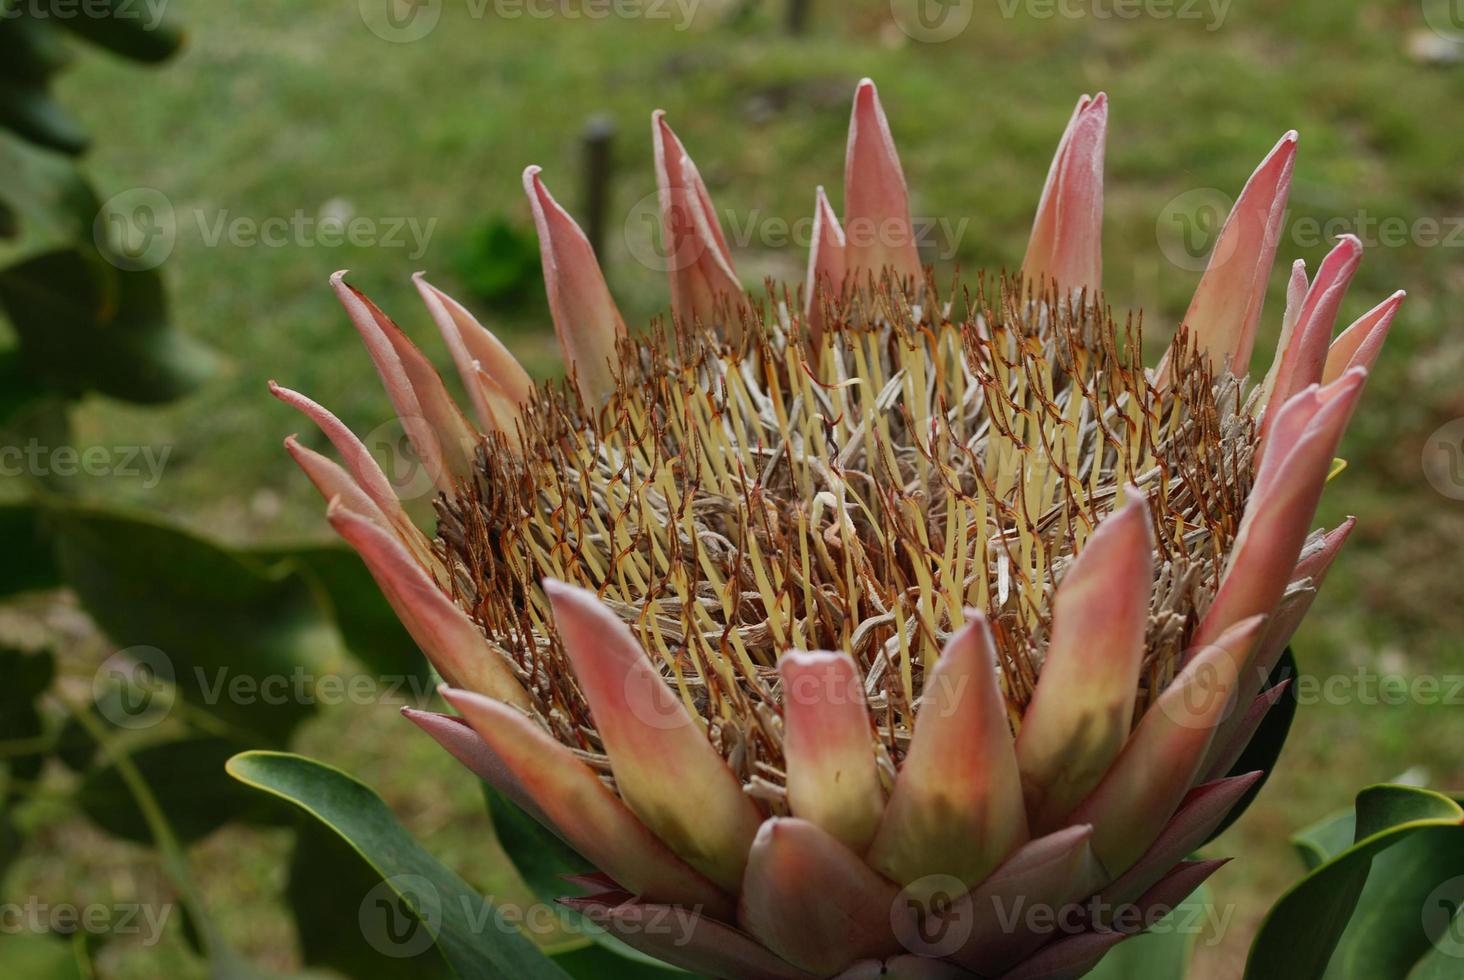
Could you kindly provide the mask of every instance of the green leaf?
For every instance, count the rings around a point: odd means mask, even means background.
[[[565,875],[592,873],[597,869],[568,845],[485,781],[482,786],[489,812],[500,844],[511,859],[523,880],[541,901],[552,902],[566,894]]]
[[[1183,980],[1204,927],[1212,925],[1207,918],[1207,911],[1212,907],[1210,890],[1204,885],[1180,903],[1150,931],[1121,942],[1086,977],[1093,980]]]
[[[107,635],[120,647],[135,649],[160,681],[161,709],[166,715],[169,679],[185,699],[252,734],[250,739],[281,740],[314,709],[313,679],[339,671],[345,654],[322,601],[310,584],[289,569],[267,566],[173,527],[121,513],[52,503],[47,507],[63,578]]]
[[[394,922],[387,892],[393,893],[436,943],[455,973],[466,980],[497,980],[502,977],[565,980],[570,976],[507,923],[499,912],[464,881],[433,858],[411,836],[374,792],[335,768],[295,755],[271,752],[248,752],[231,759],[227,770],[240,781],[291,802],[335,832],[372,866],[385,884],[380,894],[342,897],[343,902],[381,906]],[[388,929],[374,938],[401,952],[417,942],[418,929]]]
[[[185,334],[169,327],[163,285],[157,269],[125,270],[108,263],[94,250],[74,248],[39,255],[0,271],[0,300],[16,331],[27,365],[48,383],[76,396],[88,390],[139,403],[162,403],[189,393],[214,371],[214,355]]]
[[[11,865],[20,857],[25,842],[13,818],[13,808],[7,807],[0,811],[0,883],[2,883]],[[0,956],[1,963],[4,956]]]
[[[65,67],[74,59],[72,53],[60,36],[53,20],[28,16],[18,9],[9,9],[0,21],[0,70],[7,78],[25,81],[43,80]]]
[[[6,544],[3,556],[0,560],[0,597],[36,589],[54,588],[60,584],[59,571],[39,509],[30,503],[0,505],[0,540]]]
[[[8,132],[0,131],[0,173],[5,173],[5,180],[0,182],[0,198],[14,214],[16,241],[0,244],[0,265],[6,265],[49,251],[80,246],[94,248],[93,227],[101,206],[99,199],[72,158],[31,145]]]
[[[37,144],[64,153],[75,155],[85,150],[89,143],[88,136],[78,123],[55,102],[43,80],[20,81],[10,80],[0,87],[0,125]]]
[[[1293,835],[1291,842],[1308,871],[1312,871],[1349,848],[1355,841],[1356,818],[1353,810],[1347,810],[1325,819]]]
[[[145,62],[156,62],[168,59],[181,48],[184,38],[182,30],[166,16],[166,4],[147,4],[133,0],[88,0],[88,15],[65,18],[62,22],[69,30],[90,42],[128,59]]]
[[[489,813],[500,844],[529,888],[541,902],[552,903],[570,893],[563,876],[594,872],[595,867],[567,844],[485,781],[482,786]],[[652,971],[681,973],[627,945],[602,928],[567,908],[560,913],[606,954],[601,958],[586,947],[572,952],[585,954],[567,962],[586,969],[596,961],[618,963],[620,968]],[[587,975],[577,968],[570,970],[577,976],[598,976],[592,969]],[[572,954],[565,953],[556,960]]]
[[[475,229],[455,257],[457,269],[467,289],[478,298],[489,303],[511,304],[533,295],[541,279],[539,252],[536,237],[526,232],[504,217],[499,216],[490,219]]]
[[[1464,969],[1464,953],[1460,952],[1458,938],[1452,948],[1446,948],[1442,946],[1433,949],[1421,959],[1406,976],[1406,980],[1457,980]],[[1464,928],[1456,914],[1454,930],[1456,936],[1464,935]]]
[[[1375,861],[1381,865],[1376,894],[1395,901],[1399,887],[1405,892],[1420,885],[1382,881],[1388,866],[1376,859],[1420,836],[1431,854],[1443,839],[1464,833],[1464,808],[1445,795],[1415,787],[1382,785],[1365,789],[1357,798],[1354,843],[1337,853],[1328,853],[1337,836],[1335,827],[1305,836],[1299,843],[1317,863],[1313,870],[1278,901],[1262,924],[1252,947],[1245,974],[1247,980],[1332,976],[1397,976],[1401,973],[1328,973],[1328,966],[1360,906]],[[1361,923],[1363,930],[1390,921],[1390,913]],[[1418,855],[1403,850],[1400,867],[1413,865]],[[1405,933],[1386,940],[1406,945],[1414,941]],[[1422,918],[1422,902],[1412,912]],[[1379,954],[1386,960],[1393,952]]]
[[[1367,978],[1409,975],[1419,962],[1437,951],[1452,951],[1456,977],[1464,973],[1464,920],[1454,921],[1464,897],[1464,827],[1422,829],[1376,857],[1354,913],[1333,954],[1325,975],[1328,980],[1363,980]]]
[[[0,734],[0,744],[11,743],[18,745],[40,739],[45,734],[45,724],[35,703],[50,686],[55,674],[54,656],[48,651],[33,654],[0,647]],[[38,748],[32,751],[0,754],[0,763],[8,768],[11,779],[34,780],[40,773],[45,760],[45,752]]]
[[[0,975],[28,980],[82,980],[89,975],[84,972],[73,944],[44,935],[16,933],[12,934],[0,934]]]
[[[680,970],[637,953],[635,958],[619,954],[606,945],[593,944],[555,955],[553,961],[574,976],[583,980],[665,980],[705,980],[699,975]]]
[[[305,964],[310,966],[331,968],[348,977],[369,977],[375,980],[433,980],[453,975],[434,943],[414,956],[389,956],[363,937],[363,918],[376,911],[342,900],[342,896],[374,896],[383,879],[352,846],[320,821],[301,816],[293,850],[286,896],[294,916]]]
[[[279,822],[285,816],[283,809],[230,779],[225,770],[226,762],[243,748],[237,741],[213,736],[201,736],[166,742],[131,751],[128,755],[147,783],[180,842],[193,843],[235,819],[255,823]],[[89,771],[76,796],[78,804],[93,822],[115,836],[142,843],[151,841],[150,829],[115,765]]]
[[[1455,960],[1453,977],[1464,972],[1464,920],[1451,924],[1452,915],[1464,900],[1464,828],[1445,827],[1421,830],[1376,857],[1354,913],[1328,965],[1326,977],[1335,980],[1381,976],[1413,976],[1434,954]],[[1346,810],[1305,829],[1292,839],[1308,868],[1314,868],[1351,847],[1356,835],[1355,813]]]
[[[1263,775],[1240,799],[1206,841],[1214,840],[1239,819],[1259,795],[1275,768],[1287,738],[1297,709],[1294,686],[1284,692],[1262,721],[1255,734],[1227,775],[1234,776],[1259,771]],[[1288,647],[1265,685],[1266,691],[1297,676],[1297,664],[1292,650]]]
[[[433,688],[426,685],[432,675],[429,663],[389,605],[357,554],[349,548],[334,544],[259,550],[250,555],[268,563],[292,563],[314,582],[328,599],[332,615],[347,648],[360,661],[381,676],[402,677],[422,682],[413,693],[432,692]]]

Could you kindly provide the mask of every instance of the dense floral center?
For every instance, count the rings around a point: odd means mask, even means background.
[[[1195,623],[1213,594],[1250,488],[1255,435],[1236,380],[1214,381],[1202,358],[1177,354],[1162,392],[1142,366],[1140,329],[1080,303],[1034,303],[1006,281],[962,295],[960,319],[944,304],[889,291],[849,304],[816,339],[773,316],[768,326],[747,320],[735,344],[700,333],[655,331],[622,350],[627,364],[618,390],[601,412],[586,413],[570,387],[541,388],[524,412],[518,453],[491,441],[480,456],[475,481],[440,503],[438,550],[451,571],[453,593],[518,672],[555,736],[596,760],[601,750],[589,713],[563,657],[540,582],[547,575],[595,590],[626,621],[737,772],[775,800],[783,779],[776,658],[788,648],[846,650],[858,661],[887,765],[897,765],[908,739],[924,674],[969,608],[984,610],[992,623],[1012,725],[1018,725],[1041,668],[1051,624],[1050,600],[1068,565],[1131,482],[1147,493],[1154,520],[1156,578],[1138,711],[1169,681]]]

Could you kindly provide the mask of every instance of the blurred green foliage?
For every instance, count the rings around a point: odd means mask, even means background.
[[[1303,676],[1450,675],[1464,662],[1464,608],[1456,600],[1464,512],[1421,480],[1418,460],[1431,430],[1464,412],[1464,282],[1450,229],[1464,211],[1464,129],[1451,125],[1461,69],[1415,56],[1413,39],[1430,34],[1423,3],[1268,0],[1229,5],[1222,20],[1042,15],[1039,3],[973,4],[970,26],[945,43],[922,44],[900,30],[884,0],[815,3],[806,35],[787,37],[779,3],[706,3],[691,22],[473,16],[471,4],[442,3],[442,22],[421,40],[395,44],[370,31],[360,3],[233,2],[194,6],[188,48],[156,78],[123,59],[71,58],[73,35],[149,61],[173,53],[181,34],[0,18],[0,292],[11,331],[0,357],[0,416],[12,422],[6,444],[43,432],[48,445],[172,447],[165,480],[37,478],[0,510],[0,591],[24,606],[40,590],[69,585],[111,639],[83,654],[57,646],[58,679],[4,713],[24,749],[6,763],[6,791],[26,794],[0,816],[0,866],[64,892],[105,894],[117,868],[152,862],[97,835],[87,807],[133,838],[154,833],[114,751],[134,760],[180,835],[196,881],[143,882],[144,893],[186,897],[195,946],[172,931],[158,948],[112,943],[100,953],[111,977],[204,976],[197,950],[210,934],[275,970],[344,962],[348,954],[301,940],[281,909],[292,833],[278,812],[213,830],[209,825],[241,799],[200,775],[232,745],[296,746],[364,773],[441,860],[488,894],[525,894],[484,827],[476,787],[424,740],[407,739],[388,710],[218,712],[187,674],[167,723],[137,735],[112,725],[87,686],[110,651],[168,636],[169,657],[250,676],[301,655],[379,674],[422,666],[355,559],[338,548],[295,543],[320,527],[318,496],[277,447],[297,420],[262,394],[270,376],[309,392],[366,433],[393,415],[323,281],[343,265],[447,368],[407,277],[417,267],[473,303],[539,375],[558,371],[556,347],[540,302],[518,173],[537,161],[555,192],[572,201],[581,121],[607,111],[622,124],[604,266],[629,323],[664,312],[665,278],[636,259],[652,235],[649,111],[665,107],[728,217],[745,280],[802,278],[803,241],[771,241],[765,220],[806,218],[817,183],[838,199],[849,91],[862,74],[878,79],[919,214],[966,221],[942,243],[938,274],[1017,265],[1053,146],[1078,92],[1106,89],[1113,100],[1105,238],[1108,299],[1118,309],[1143,308],[1149,343],[1162,349],[1199,276],[1165,258],[1165,206],[1197,188],[1232,195],[1282,131],[1301,129],[1302,149],[1281,258],[1317,262],[1329,243],[1305,223],[1358,230],[1369,248],[1342,315],[1347,321],[1399,286],[1411,292],[1344,450],[1352,465],[1329,489],[1323,519],[1363,518],[1295,646]],[[1464,783],[1450,705],[1382,704],[1355,696],[1304,701],[1274,778],[1251,811],[1212,848],[1247,856],[1215,879],[1216,901],[1261,910],[1293,884],[1286,833],[1349,802],[1354,789],[1421,761],[1445,784]],[[280,248],[213,235],[218,222],[332,214],[342,207],[374,221],[437,218],[423,249],[307,239]],[[0,941],[37,976],[78,975],[90,944],[4,936]],[[1238,976],[1259,913],[1243,916],[1222,945],[1195,951],[1209,976]],[[115,193],[104,203],[70,157],[97,131],[87,170]],[[35,726],[62,763],[32,780]],[[43,845],[73,857],[61,871],[36,854],[37,828],[61,826]],[[116,514],[119,505],[145,509],[207,535]],[[1284,285],[1276,275],[1264,323],[1274,338]],[[1380,235],[1381,222],[1402,220],[1409,232],[1392,244]],[[30,647],[14,665],[20,676],[46,655]],[[1427,244],[1417,222],[1440,225],[1445,238]],[[171,229],[161,261],[149,232]],[[210,806],[184,814],[195,788]]]

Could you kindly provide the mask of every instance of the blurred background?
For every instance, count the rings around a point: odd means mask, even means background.
[[[304,0],[96,0],[142,27],[107,35],[52,2],[0,2],[0,300],[6,571],[0,629],[8,690],[0,699],[0,871],[6,905],[113,909],[103,927],[0,930],[0,975],[44,977],[58,959],[35,942],[69,937],[99,978],[206,977],[219,949],[272,973],[336,969],[372,977],[329,949],[298,869],[310,854],[279,814],[250,812],[219,768],[237,747],[284,745],[340,766],[374,787],[432,852],[487,894],[512,902],[528,894],[495,846],[474,781],[395,713],[414,685],[222,717],[185,692],[163,724],[128,726],[105,704],[117,655],[167,671],[198,662],[247,672],[306,650],[322,674],[418,677],[411,653],[328,536],[320,499],[280,447],[303,420],[267,395],[269,378],[311,394],[364,435],[396,477],[401,433],[365,354],[325,280],[342,267],[452,375],[450,362],[408,278],[417,269],[468,305],[541,377],[559,370],[520,173],[530,163],[595,237],[612,290],[632,325],[666,312],[666,280],[658,265],[649,114],[662,107],[706,177],[744,281],[802,281],[815,185],[826,185],[838,211],[850,98],[861,76],[878,82],[938,278],[1018,266],[1054,146],[1080,93],[1110,94],[1104,260],[1109,304],[1140,311],[1156,357],[1184,312],[1224,215],[1251,170],[1287,129],[1301,131],[1300,155],[1259,350],[1275,342],[1289,261],[1316,266],[1337,233],[1357,233],[1367,250],[1341,315],[1345,324],[1400,287],[1410,293],[1342,452],[1349,464],[1323,501],[1325,524],[1359,514],[1359,526],[1294,646],[1306,686],[1279,768],[1254,806],[1208,852],[1241,856],[1213,880],[1214,902],[1234,914],[1198,947],[1202,976],[1235,977],[1262,912],[1300,873],[1288,835],[1350,802],[1357,788],[1417,768],[1432,785],[1464,787],[1464,604],[1459,579],[1464,517],[1464,12],[1449,0]],[[177,846],[162,848],[132,776],[149,783]],[[153,911],[157,928],[120,929],[122,907]],[[324,595],[336,615],[329,628],[310,604]],[[413,506],[428,520],[431,500],[419,486]]]

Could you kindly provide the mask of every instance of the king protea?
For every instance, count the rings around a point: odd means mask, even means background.
[[[1360,242],[1345,235],[1309,281],[1302,262],[1293,266],[1278,355],[1261,383],[1250,364],[1292,177],[1297,134],[1283,135],[1241,192],[1170,350],[1156,370],[1142,365],[1140,320],[1116,321],[1102,302],[1100,247],[1107,98],[1080,98],[1046,180],[1020,275],[992,277],[943,299],[919,260],[901,165],[872,82],[856,92],[845,164],[843,224],[819,189],[807,283],[745,293],[704,181],[661,112],[651,120],[673,315],[642,333],[628,333],[587,239],[530,166],[522,178],[539,235],[548,300],[570,381],[537,386],[505,346],[456,301],[415,277],[469,397],[463,413],[427,359],[387,316],[337,274],[332,280],[438,493],[435,537],[414,527],[367,448],[328,410],[284,387],[273,391],[320,425],[340,464],[289,438],[287,448],[329,501],[328,520],[358,552],[443,679],[456,717],[408,710],[410,718],[599,869],[573,881],[593,894],[564,901],[650,955],[719,978],[1080,976],[1129,933],[1113,910],[1131,907],[1151,923],[1223,862],[1186,860],[1262,774],[1229,774],[1280,690],[1264,686],[1352,525],[1314,532],[1311,524],[1341,436],[1403,295],[1391,297],[1332,340],[1338,308],[1359,260]],[[656,929],[670,906],[690,930]]]

